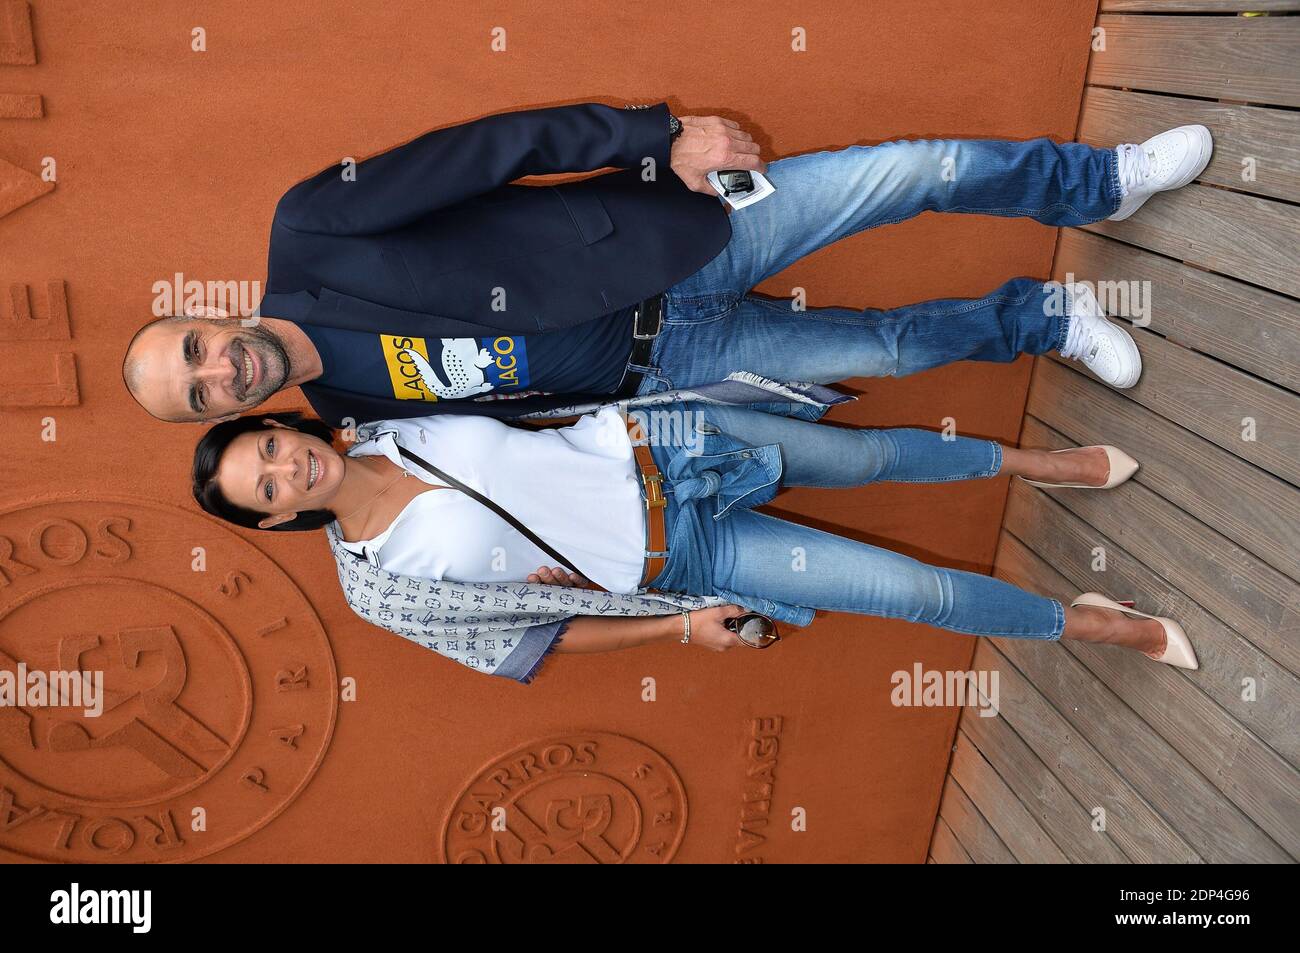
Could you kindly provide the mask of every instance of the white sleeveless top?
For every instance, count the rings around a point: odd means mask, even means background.
[[[586,577],[614,593],[638,592],[644,567],[645,518],[638,474],[624,417],[612,406],[587,415],[571,426],[536,431],[509,426],[494,418],[465,415],[440,415],[367,424],[374,437],[351,448],[349,456],[382,454],[409,473],[437,486],[440,480],[398,454],[397,443],[495,502],[574,564]],[[456,488],[426,491],[413,498],[385,531],[368,540],[339,544],[379,567],[426,579],[460,582],[518,582],[554,560],[486,506]]]

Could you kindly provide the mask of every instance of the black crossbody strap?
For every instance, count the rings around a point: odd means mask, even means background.
[[[572,572],[581,575],[580,571],[567,559],[541,539],[509,513],[497,504],[480,493],[424,460],[414,453],[399,445],[398,450],[402,456],[448,484],[472,497],[498,514],[540,549]]]

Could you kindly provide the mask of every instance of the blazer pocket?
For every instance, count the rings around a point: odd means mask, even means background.
[[[584,244],[590,245],[613,232],[613,224],[602,202],[595,193],[587,189],[558,186],[549,186],[552,190],[563,202]]]

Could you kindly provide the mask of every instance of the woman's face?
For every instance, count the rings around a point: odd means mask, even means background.
[[[233,504],[269,515],[258,524],[264,529],[292,519],[300,512],[329,508],[342,482],[344,471],[343,458],[320,439],[280,425],[272,421],[269,429],[242,434],[232,441],[224,452],[216,472],[215,480],[223,495]]]

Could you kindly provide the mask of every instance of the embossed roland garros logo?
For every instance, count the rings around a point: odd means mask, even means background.
[[[517,749],[485,767],[456,800],[446,824],[443,841],[444,860],[455,863],[664,863],[671,859],[681,843],[686,823],[686,795],[679,776],[665,758],[637,740],[605,732],[582,732],[544,739]]]
[[[0,850],[51,861],[176,861],[193,859],[238,842],[270,821],[294,799],[315,772],[328,746],[337,712],[337,680],[332,653],[317,616],[300,591],[269,558],[212,520],[174,508],[145,502],[78,499],[44,502],[0,514],[0,668],[96,670],[104,673],[104,714],[93,719],[74,709],[0,707]],[[193,571],[193,547],[203,547],[206,571]]]

